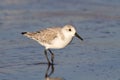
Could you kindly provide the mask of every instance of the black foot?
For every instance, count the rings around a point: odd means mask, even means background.
[[[48,62],[48,65],[54,65],[54,63]]]

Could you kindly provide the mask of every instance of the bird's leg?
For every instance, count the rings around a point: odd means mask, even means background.
[[[51,59],[53,65],[54,62],[54,53],[51,53],[53,52],[49,49],[48,49],[51,54]]]
[[[44,50],[44,51],[46,58],[48,62],[49,65],[50,63],[47,53],[47,49]]]
[[[48,67],[46,71],[45,76],[46,79],[50,77],[54,72],[54,65],[52,64],[48,64]]]

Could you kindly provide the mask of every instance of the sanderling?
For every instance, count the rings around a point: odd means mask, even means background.
[[[28,37],[36,41],[41,44],[41,45],[45,47],[44,53],[49,64],[51,64],[52,61],[52,65],[54,60],[54,55],[52,51],[49,49],[59,49],[63,48],[69,44],[74,36],[78,37],[79,39],[83,40],[83,38],[78,35],[75,28],[71,25],[66,25],[62,27],[53,27],[44,29],[39,31],[33,32],[24,32],[20,33],[23,34],[23,35]],[[51,54],[51,63],[47,55],[47,49]]]

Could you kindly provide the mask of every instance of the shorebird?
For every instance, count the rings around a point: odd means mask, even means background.
[[[29,38],[30,38],[36,41],[40,44],[45,47],[44,52],[45,55],[48,62],[48,64],[53,64],[54,58],[54,53],[49,49],[59,49],[63,48],[69,44],[72,40],[74,36],[78,37],[79,39],[83,40],[83,38],[79,36],[77,32],[76,31],[75,27],[74,27],[71,25],[66,25],[62,27],[54,27],[48,28],[34,32],[22,32],[21,34],[28,37]],[[51,54],[51,62],[49,59],[47,53],[48,50]]]

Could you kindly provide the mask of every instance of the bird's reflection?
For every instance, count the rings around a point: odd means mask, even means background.
[[[48,65],[45,75],[45,80],[65,80],[63,78],[57,77],[51,77],[51,76],[54,72],[55,68],[54,70],[54,64],[48,64]]]

